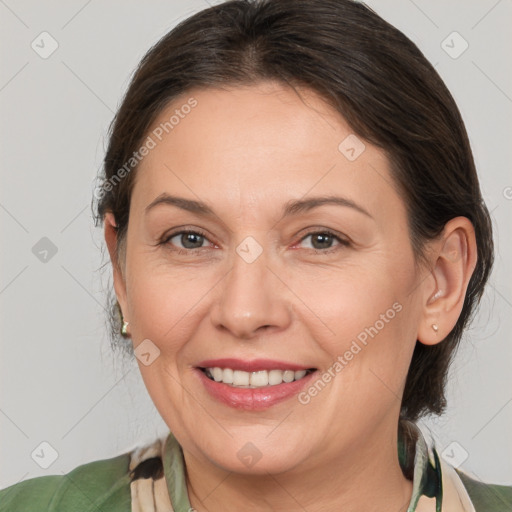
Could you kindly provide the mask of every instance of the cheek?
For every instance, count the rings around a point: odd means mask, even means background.
[[[337,401],[353,405],[353,414],[359,414],[361,403],[380,410],[394,405],[405,381],[415,343],[415,307],[410,291],[414,286],[415,275],[413,261],[405,257],[398,259],[391,254],[379,254],[362,262],[317,275],[318,279],[305,275],[296,281],[297,296],[308,298],[303,301],[314,312],[313,316],[304,305],[302,311],[310,319],[307,323],[310,335],[321,347],[326,355],[324,371],[336,375],[331,389]]]
[[[393,333],[392,339],[397,338],[396,334],[402,331],[404,316],[402,312],[410,300],[407,296],[413,274],[405,262],[399,261],[391,266],[386,258],[381,256],[355,263],[351,263],[331,269],[316,269],[310,272],[302,272],[300,276],[288,275],[288,281],[299,300],[300,309],[311,318],[308,325],[314,328],[319,340],[323,338],[330,348],[329,353],[335,356],[350,345],[351,340],[358,339],[363,342],[374,337],[385,338]]]
[[[186,353],[190,348],[187,342],[193,338],[196,328],[197,308],[204,291],[199,285],[196,279],[191,279],[189,271],[170,271],[169,266],[151,264],[146,260],[133,258],[133,269],[130,275],[128,295],[131,318],[133,323],[132,334],[134,349],[150,353],[151,363],[145,366],[142,358],[137,361],[145,385],[154,403],[164,417],[169,407],[178,409],[185,399],[182,386],[177,384],[182,378],[182,363],[190,359]],[[148,346],[146,339],[152,341]],[[153,353],[157,354],[153,360]]]
[[[193,334],[199,314],[208,300],[208,291],[214,288],[217,276],[212,270],[183,266],[171,265],[167,262],[142,253],[133,255],[127,281],[127,294],[132,324],[132,337],[135,346],[147,337],[153,341],[161,351],[169,354],[177,352]]]

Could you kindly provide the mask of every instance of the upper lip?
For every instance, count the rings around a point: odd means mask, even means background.
[[[225,358],[221,359],[211,359],[202,361],[196,365],[200,368],[212,368],[216,367],[225,368],[229,368],[235,370],[240,370],[248,372],[252,372],[264,370],[292,370],[294,371],[314,369],[310,366],[276,360],[264,359],[243,360],[234,358]]]

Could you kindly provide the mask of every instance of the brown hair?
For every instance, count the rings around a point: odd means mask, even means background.
[[[473,223],[477,244],[477,265],[470,280],[461,314],[454,328],[441,343],[429,347],[417,341],[407,378],[401,408],[401,416],[413,421],[428,413],[442,414],[446,406],[444,390],[450,362],[464,330],[480,300],[493,263],[492,227],[489,213],[482,198],[472,153],[463,121],[455,102],[439,75],[412,41],[362,3],[350,0],[232,0],[204,10],[181,22],[147,52],[135,73],[120,107],[110,127],[110,138],[104,162],[101,192],[97,198],[96,225],[101,224],[106,211],[112,211],[117,222],[118,262],[122,262],[136,165],[112,186],[113,181],[148,134],[151,124],[168,103],[195,87],[221,87],[252,84],[264,80],[272,80],[294,87],[305,87],[316,92],[344,117],[356,135],[386,151],[391,164],[393,177],[407,208],[411,242],[417,261],[424,261],[424,243],[439,235],[448,221],[457,216],[465,216]],[[109,296],[113,342],[120,342],[118,304]]]

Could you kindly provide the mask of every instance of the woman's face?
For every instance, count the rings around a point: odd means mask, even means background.
[[[311,92],[303,91],[304,103],[293,90],[268,82],[253,86],[223,90],[205,89],[192,91],[162,111],[147,136],[132,195],[128,227],[124,280],[116,274],[116,291],[132,337],[142,377],[159,412],[187,452],[201,461],[232,471],[258,473],[288,471],[307,460],[310,465],[357,450],[380,432],[395,432],[405,379],[421,321],[422,277],[415,266],[408,230],[405,206],[392,181],[389,162],[381,150],[356,138],[344,120]],[[218,367],[213,378],[268,386],[260,388],[236,387],[212,380],[198,367]],[[295,370],[316,369],[302,378]],[[166,194],[182,202],[160,201]],[[321,202],[329,196],[339,202]],[[243,370],[262,371],[254,376]]]

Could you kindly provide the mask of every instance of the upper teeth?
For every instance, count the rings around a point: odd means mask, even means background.
[[[207,375],[216,381],[235,386],[249,388],[253,388],[280,384],[284,382],[287,383],[300,379],[306,375],[307,370],[301,370],[297,371],[289,370],[272,370],[268,371],[264,370],[253,372],[249,372],[227,368],[214,367],[205,369]]]

